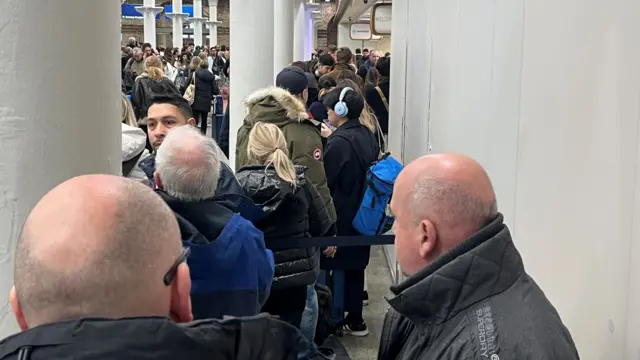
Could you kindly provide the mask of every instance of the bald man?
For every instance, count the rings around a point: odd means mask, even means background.
[[[490,180],[485,170],[475,161],[465,156],[456,154],[427,155],[409,164],[396,179],[391,208],[395,216],[396,253],[400,268],[409,279],[391,288],[396,297],[389,301],[391,308],[387,315],[379,353],[379,360],[437,359],[441,360],[482,359],[494,360],[518,359],[570,360],[579,358],[571,336],[555,309],[535,282],[526,272],[520,255],[515,247],[501,214],[497,212],[496,197]]]
[[[173,212],[152,190],[132,180],[106,175],[91,175],[72,179],[60,185],[43,197],[30,214],[23,227],[15,254],[14,287],[10,293],[10,303],[21,332],[0,342],[0,359],[139,359],[141,355],[156,359],[259,359],[263,349],[273,350],[276,359],[286,359],[304,348],[304,340],[296,329],[282,322],[264,317],[219,321],[209,320],[184,326],[177,324],[192,321],[190,297],[191,281],[186,259],[190,252],[182,248],[179,228]]]

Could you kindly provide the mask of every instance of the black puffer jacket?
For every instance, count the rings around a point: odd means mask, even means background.
[[[222,321],[214,320],[206,320],[185,324],[177,324],[167,318],[157,317],[131,318],[114,320],[90,318],[44,325],[14,335],[0,341],[0,360],[65,360],[69,359],[96,360],[141,360],[145,359],[166,360],[180,359],[201,360],[211,359],[222,360],[254,360],[263,359],[286,360],[297,360],[299,351],[308,348],[308,344],[296,328],[263,314],[255,317],[238,319],[233,318]]]
[[[567,360],[579,359],[572,337],[553,306],[532,278],[525,272],[521,256],[513,244],[509,230],[503,223],[503,216],[498,217],[457,247],[445,254],[429,266],[391,289],[397,296],[390,300],[391,308],[387,314],[380,343],[379,360],[403,360],[426,359],[452,360],[481,359],[493,360],[508,359]]]
[[[306,167],[296,166],[298,185],[294,190],[290,184],[280,179],[274,168],[257,165],[250,165],[242,168],[237,172],[236,176],[248,195],[264,211],[264,217],[255,223],[256,227],[264,233],[266,247],[270,249],[270,242],[275,241],[281,243],[283,239],[295,239],[312,236],[334,235],[335,230],[323,201],[315,187],[305,176]],[[297,286],[313,284],[319,274],[319,252],[316,247],[306,249],[292,249],[274,252],[275,264],[275,273],[272,289],[275,290]]]

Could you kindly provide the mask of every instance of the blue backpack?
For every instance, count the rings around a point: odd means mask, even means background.
[[[389,153],[385,153],[382,157],[373,163],[367,170],[365,189],[359,210],[353,220],[352,225],[357,231],[363,235],[380,235],[390,230],[394,221],[394,217],[387,212],[387,208],[392,196],[394,185],[397,177],[403,168],[402,164],[392,157]]]
[[[352,222],[353,228],[363,235],[371,236],[384,234],[391,229],[395,218],[388,213],[387,208],[392,196],[394,185],[397,177],[403,168],[403,165],[394,158],[387,152],[371,164],[367,164],[359,155],[358,151],[354,146],[350,139],[342,135],[335,135],[341,137],[347,141],[354,151],[360,163],[367,171],[363,196],[357,213]]]

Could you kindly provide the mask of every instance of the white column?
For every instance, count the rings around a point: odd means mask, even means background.
[[[13,283],[12,258],[21,227],[31,209],[44,194],[60,183],[78,175],[95,173],[120,174],[121,168],[120,83],[112,79],[120,79],[120,63],[113,60],[118,57],[120,25],[120,3],[116,1],[67,0],[63,1],[39,0],[4,0],[0,14],[0,23],[4,24],[0,36],[0,43],[5,45],[0,51],[0,58],[4,59],[0,76],[0,178],[0,270],[0,293],[7,294]],[[97,43],[104,47],[103,52],[92,61],[78,62],[74,54],[59,46],[60,38],[75,44]],[[11,310],[0,313],[0,338],[18,331]],[[44,65],[33,53],[32,49],[46,52],[49,57]],[[9,310],[6,295],[0,303]],[[86,77],[77,74],[92,74],[93,80],[88,82]]]
[[[305,39],[307,35],[307,24],[306,17],[305,0],[295,0],[294,29],[294,42],[293,61],[303,61],[309,56],[305,54]]]
[[[271,54],[274,50],[274,1],[258,0],[231,0],[230,5],[230,26],[233,30],[231,32],[230,46],[233,51],[231,60],[230,109],[230,162],[235,167],[236,136],[245,116],[243,100],[252,92],[261,88],[273,85],[273,73],[268,69],[273,69],[273,56],[265,56],[261,61],[260,66],[256,66],[255,59],[255,54]]]
[[[393,23],[390,132],[392,150],[408,161],[428,152],[460,152],[476,158],[487,168],[497,192],[499,207],[512,231],[515,243],[523,257],[526,269],[548,296],[570,331],[583,359],[637,359],[640,347],[640,162],[640,43],[636,40],[640,30],[640,3],[636,0],[498,1],[489,6],[483,1],[411,1],[393,1]]]
[[[183,30],[184,22],[188,15],[187,13],[183,13],[183,4],[182,0],[172,0],[172,12],[166,15],[172,18],[173,26],[173,47],[180,49],[183,47]]]
[[[202,0],[194,0],[193,5],[194,13],[193,18],[189,19],[192,21],[194,29],[194,46],[201,46],[204,44],[203,33],[203,26],[206,20],[202,16]]]
[[[314,22],[312,16],[312,8],[307,8],[305,13],[306,26],[305,31],[306,29],[304,47],[305,49],[304,60],[311,60],[311,53],[313,52],[314,42]]]
[[[273,51],[274,55],[274,77],[285,67],[290,64],[293,60],[294,28],[293,24],[294,14],[294,0],[274,0],[275,4],[274,17],[274,47]]]
[[[154,49],[156,47],[156,15],[160,13],[164,8],[155,6],[155,0],[144,0],[144,6],[136,7],[137,11],[143,14],[144,20],[144,42],[150,43]]]
[[[217,10],[217,6],[218,0],[209,0],[209,19],[206,23],[209,27],[209,34],[210,41],[209,46],[211,47],[217,45],[218,41],[217,32],[217,26],[223,22],[218,21]]]

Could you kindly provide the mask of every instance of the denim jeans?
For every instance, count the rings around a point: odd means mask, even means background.
[[[313,358],[317,351],[314,340],[318,318],[318,311],[319,313],[317,294],[315,288],[315,283],[307,286],[307,299],[300,326],[300,332],[311,342],[311,346],[307,354],[302,354],[298,359],[306,359]]]

